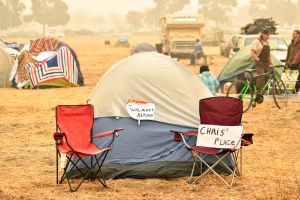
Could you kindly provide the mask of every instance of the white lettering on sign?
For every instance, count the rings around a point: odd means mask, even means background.
[[[243,126],[223,126],[213,125],[201,124],[199,125],[197,141],[197,146],[211,147],[214,148],[240,148],[241,141],[241,137],[243,130]]]
[[[155,109],[155,104],[150,102],[145,101],[133,100],[129,99],[127,104],[126,107],[126,109],[130,117],[137,120],[152,120],[154,119]]]

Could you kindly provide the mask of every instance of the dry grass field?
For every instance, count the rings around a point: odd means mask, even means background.
[[[130,179],[108,180],[109,189],[104,189],[96,182],[85,182],[76,194],[68,192],[68,184],[55,185],[55,147],[52,135],[55,130],[55,120],[54,107],[59,104],[84,104],[98,81],[108,68],[122,58],[128,56],[130,48],[117,48],[105,46],[103,41],[108,38],[114,43],[116,38],[109,36],[92,36],[90,37],[74,37],[62,38],[77,52],[86,83],[84,87],[65,88],[38,90],[21,90],[10,88],[0,88],[0,199],[62,199],[66,200],[71,199],[300,199],[300,144],[298,140],[300,132],[300,103],[289,103],[287,110],[278,110],[272,102],[265,102],[243,115],[243,124],[246,132],[254,133],[254,145],[244,148],[243,176],[237,178],[236,184],[233,188],[229,189],[214,176],[210,175],[193,185],[187,184],[187,178],[168,179]],[[159,39],[154,36],[130,36],[129,41],[132,45],[144,41],[148,41],[153,44]],[[217,75],[227,59],[218,55],[215,55],[211,69]],[[213,48],[207,48],[207,53],[218,54],[218,50]],[[200,68],[196,66],[187,66],[196,73]],[[24,42],[30,40],[25,38],[19,39],[14,39],[14,41]],[[188,60],[182,60],[183,64],[188,64]]]

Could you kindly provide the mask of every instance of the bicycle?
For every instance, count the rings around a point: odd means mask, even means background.
[[[267,92],[268,90],[272,89],[272,93],[274,101],[276,105],[279,109],[286,107],[288,99],[287,92],[285,85],[281,79],[276,78],[274,68],[286,68],[282,65],[278,65],[272,67],[268,69],[266,73],[259,75],[255,74],[256,70],[254,69],[249,69],[245,70],[244,74],[246,78],[246,81],[241,81],[239,80],[232,83],[229,88],[226,96],[238,98],[243,101],[243,111],[244,113],[249,110],[251,106],[256,108],[256,103],[261,104],[264,100],[263,94]],[[266,76],[267,81],[266,82],[262,89],[258,91],[256,87],[255,80],[262,76]]]

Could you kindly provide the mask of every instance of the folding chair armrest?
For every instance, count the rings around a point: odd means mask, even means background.
[[[110,147],[114,141],[115,137],[118,137],[118,133],[119,131],[123,131],[125,129],[123,128],[118,128],[112,131],[109,131],[107,132],[94,135],[92,138],[96,138],[109,136],[111,135],[113,136],[110,142],[107,146],[106,148],[110,148]]]
[[[254,134],[252,133],[244,133],[243,135],[242,133],[241,144],[243,146],[248,146],[252,144],[253,144],[253,138]]]
[[[186,131],[182,132],[174,130],[170,130],[170,132],[174,133],[174,141],[178,142],[183,141],[183,142],[186,147],[186,148],[190,149],[191,148],[187,142],[186,141],[184,137],[185,136],[197,136],[198,132],[197,130]]]
[[[125,129],[123,128],[119,128],[115,129],[115,130],[102,133],[97,134],[91,137],[96,138],[97,138],[109,136],[115,134],[117,136],[118,136],[118,132],[122,131]]]
[[[183,132],[174,130],[170,130],[170,132],[174,133],[174,141],[182,141],[183,137],[183,135],[188,136],[197,136],[198,132],[198,130],[185,131]]]

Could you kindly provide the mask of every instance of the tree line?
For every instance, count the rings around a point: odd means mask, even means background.
[[[70,19],[70,15],[68,12],[68,6],[61,0],[31,0],[31,6],[29,14],[25,14],[26,6],[21,0],[0,0],[0,30],[4,30],[15,27],[20,26],[24,22],[36,22],[43,25],[43,31],[45,34],[46,25],[51,26],[66,25]]]
[[[289,0],[250,0],[249,5],[249,11],[250,17],[255,18],[259,18],[261,17],[268,18],[272,17],[274,19],[280,24],[291,25],[300,19],[300,15],[298,11],[300,6],[297,2]],[[154,0],[155,7],[146,9],[142,11],[129,11],[126,16],[126,19],[132,28],[136,27],[140,27],[144,25],[152,27],[157,27],[159,19],[160,18],[167,14],[170,14],[177,11],[181,11],[184,7],[190,3],[190,0]],[[197,13],[202,13],[206,19],[222,24],[229,24],[231,20],[232,14],[234,10],[238,5],[237,0],[198,0],[200,7]]]
[[[52,26],[65,25],[70,21],[71,17],[69,13],[67,4],[62,0],[30,0],[31,4],[30,8],[26,7],[22,0],[0,0],[0,30],[6,30],[6,29],[20,26],[23,22],[36,22],[42,25],[44,33],[46,26]],[[137,28],[144,27],[154,30],[158,27],[159,19],[165,15],[180,11],[187,5],[190,4],[190,0],[153,0],[155,6],[139,11],[130,11],[126,14],[125,19],[131,30],[136,30]],[[249,9],[249,16],[253,18],[266,17],[272,17],[277,23],[282,24],[291,25],[300,19],[300,15],[298,11],[300,7],[298,1],[284,0],[250,0]],[[237,0],[197,0],[200,6],[198,13],[204,14],[205,19],[213,21],[216,23],[229,25],[232,17],[232,14],[238,5]],[[106,20],[113,22],[114,18],[105,18],[101,16],[98,16],[99,26]]]

